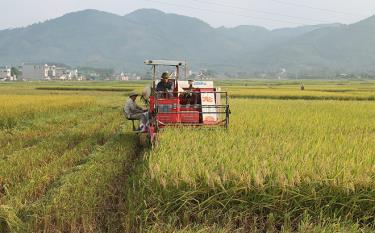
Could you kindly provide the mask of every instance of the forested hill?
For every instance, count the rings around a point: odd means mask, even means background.
[[[58,62],[76,66],[110,67],[132,71],[143,69],[143,60],[149,58],[172,59],[187,59],[195,69],[205,68],[220,71],[243,71],[250,72],[277,71],[284,68],[291,71],[304,70],[327,71],[375,71],[375,17],[351,25],[331,24],[272,30],[254,26],[241,26],[233,28],[214,28],[199,19],[173,14],[167,14],[157,10],[149,9],[142,9],[124,16],[93,10],[88,10],[71,13],[55,19],[22,28],[4,30],[0,31],[0,65],[18,64],[24,62]]]

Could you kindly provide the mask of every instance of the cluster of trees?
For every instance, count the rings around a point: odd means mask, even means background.
[[[87,80],[105,80],[114,75],[114,69],[110,68],[103,68],[85,67],[78,67],[78,69],[82,75],[86,77]]]
[[[18,77],[22,75],[22,73],[19,69],[15,67],[11,67],[11,76],[16,77]]]

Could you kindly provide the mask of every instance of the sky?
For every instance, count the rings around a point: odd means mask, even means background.
[[[173,13],[195,17],[204,21],[215,27],[225,26],[226,27],[234,27],[240,25],[253,25],[262,26],[271,29],[306,25],[330,23],[340,23],[349,24],[357,22],[375,14],[375,0],[339,0],[0,0],[0,6],[2,9],[0,15],[0,29],[20,27],[62,16],[67,13],[87,9],[94,9],[114,13],[120,15],[124,15],[138,9],[147,8],[153,8],[161,10],[168,13]]]

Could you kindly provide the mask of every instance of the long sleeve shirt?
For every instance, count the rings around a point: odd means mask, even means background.
[[[127,118],[131,118],[132,113],[133,114],[142,113],[144,112],[142,108],[136,104],[136,102],[129,98],[129,99],[126,103],[124,107],[124,111],[125,113]]]

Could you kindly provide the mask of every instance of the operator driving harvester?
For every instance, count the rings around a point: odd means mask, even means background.
[[[213,81],[200,81],[186,80],[187,72],[187,67],[185,62],[181,61],[153,60],[146,60],[144,64],[152,66],[153,77],[150,95],[148,97],[148,115],[149,119],[147,127],[145,131],[149,135],[151,142],[154,142],[156,134],[163,128],[173,126],[183,126],[212,127],[219,126],[227,128],[229,124],[229,118],[230,112],[228,100],[229,101],[227,92],[221,92],[219,88],[214,87]],[[161,76],[161,81],[157,76],[159,66],[165,66],[176,69],[172,78],[168,72],[164,72]],[[181,72],[183,68],[185,80],[180,80]]]

